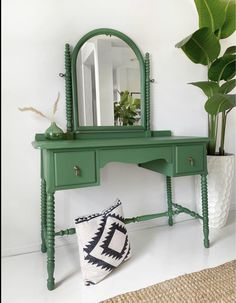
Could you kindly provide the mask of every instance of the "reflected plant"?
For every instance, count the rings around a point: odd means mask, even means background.
[[[118,125],[120,124],[126,126],[130,125],[134,125],[139,119],[138,115],[140,110],[141,102],[140,98],[133,98],[130,93],[130,92],[126,90],[127,91],[118,92],[120,96],[120,101],[116,102],[114,102],[114,114],[115,124]]]

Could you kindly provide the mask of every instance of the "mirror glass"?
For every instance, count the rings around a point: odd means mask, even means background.
[[[140,83],[141,79],[139,62],[133,50],[122,39],[109,35],[98,35],[86,41],[79,51],[76,62],[79,122],[79,126],[141,126],[141,104]]]

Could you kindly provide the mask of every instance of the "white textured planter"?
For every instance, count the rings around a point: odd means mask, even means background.
[[[208,176],[208,201],[209,223],[209,228],[219,228],[223,227],[226,223],[228,217],[230,206],[230,201],[232,189],[232,184],[234,173],[234,155],[227,155],[223,156],[207,156]],[[200,194],[201,193],[200,186],[200,179],[199,176],[196,180],[196,193],[197,209],[200,215],[202,213],[201,197]]]

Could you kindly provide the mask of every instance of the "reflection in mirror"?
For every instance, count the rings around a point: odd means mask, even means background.
[[[140,108],[140,78],[141,80],[139,62],[133,50],[122,40],[116,37],[104,35],[98,35],[88,40],[81,48],[78,54],[76,65],[77,73],[78,102],[79,118],[79,126],[110,126],[141,125]]]

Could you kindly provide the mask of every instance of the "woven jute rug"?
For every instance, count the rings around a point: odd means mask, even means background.
[[[212,302],[231,303],[236,302],[236,260],[233,260],[222,265],[212,268],[189,274],[186,274],[170,280],[165,281],[155,285],[135,291],[119,295],[99,303],[181,303],[192,302],[197,303],[201,302],[214,303]]]

